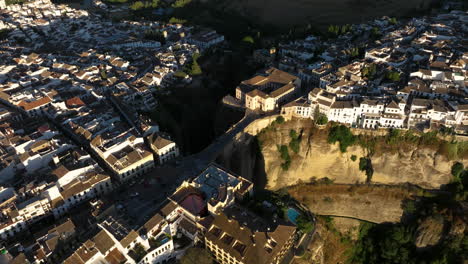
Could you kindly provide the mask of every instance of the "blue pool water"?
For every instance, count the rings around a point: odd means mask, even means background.
[[[297,218],[300,214],[297,210],[293,208],[289,208],[287,211],[287,216],[290,221],[294,224],[296,225],[297,224],[296,219],[297,221]]]

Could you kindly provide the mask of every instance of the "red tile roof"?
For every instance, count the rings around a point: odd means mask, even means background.
[[[72,98],[71,98],[67,100],[66,101],[66,106],[70,108],[71,107],[76,107],[83,106],[86,104],[78,97],[74,97]]]
[[[51,102],[51,99],[48,97],[42,97],[42,98],[30,102],[22,100],[18,105],[19,106],[23,108],[24,110],[28,111],[42,106],[47,104]]]

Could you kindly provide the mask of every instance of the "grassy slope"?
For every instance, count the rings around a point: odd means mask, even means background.
[[[359,23],[374,18],[386,15],[391,16],[400,16],[405,15],[416,10],[424,10],[428,5],[430,1],[426,0],[290,0],[286,1],[282,0],[244,0],[223,2],[219,0],[210,0],[223,8],[239,11],[238,12],[249,17],[253,20],[260,20],[266,23],[282,27],[294,25],[300,25],[306,23],[311,22],[317,27],[323,27],[332,24]]]

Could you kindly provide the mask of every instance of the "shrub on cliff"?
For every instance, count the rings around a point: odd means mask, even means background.
[[[278,146],[280,145],[277,146],[279,152],[280,152],[281,159],[284,161],[281,165],[282,169],[285,171],[287,171],[289,168],[291,163],[291,159],[288,151],[288,147],[285,145]]]
[[[343,125],[339,125],[331,128],[328,137],[328,142],[332,144],[339,142],[339,147],[341,152],[346,152],[347,148],[352,145],[356,142],[356,137],[352,134],[350,129],[347,127]]]
[[[289,144],[289,146],[293,152],[298,153],[299,151],[300,144],[300,140],[299,136],[295,130],[291,129],[290,132],[290,136],[291,140]]]
[[[464,171],[464,167],[462,163],[458,162],[454,163],[451,169],[451,173],[454,177],[458,179],[463,171]]]
[[[284,117],[280,116],[279,115],[276,119],[276,123],[280,124],[284,123],[285,119],[284,121]]]

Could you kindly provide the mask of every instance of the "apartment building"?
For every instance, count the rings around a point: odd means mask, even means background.
[[[214,216],[214,220],[205,235],[205,246],[213,255],[217,262],[223,264],[262,263],[275,264],[280,263],[283,258],[292,247],[296,233],[296,227],[290,224],[283,222],[278,219],[263,219],[248,210],[237,205],[234,205],[225,209],[218,215]]]
[[[201,30],[201,31],[192,35],[188,38],[188,42],[197,46],[201,48],[201,49],[205,49],[213,46],[223,42],[224,40],[224,36],[217,33],[216,31],[212,30]]]

